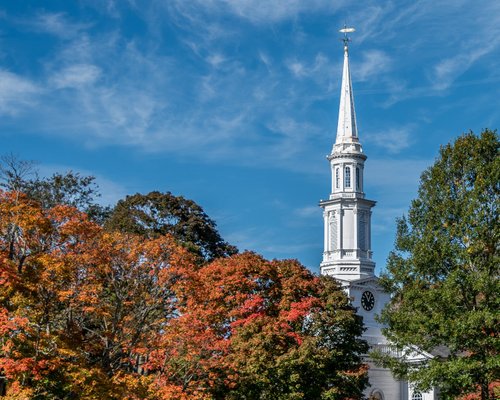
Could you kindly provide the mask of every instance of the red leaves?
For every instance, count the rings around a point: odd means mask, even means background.
[[[487,389],[487,391],[485,386],[485,392],[489,392],[489,398],[494,399],[495,399],[499,398],[500,394],[500,381],[496,381],[489,384]],[[461,396],[457,399],[461,400],[480,400],[484,397],[481,397],[481,389],[482,388],[478,387],[477,392],[468,394],[467,395]]]
[[[101,227],[89,221],[86,215],[69,206],[59,206],[46,211],[19,193],[0,193],[0,280],[0,328],[0,367],[9,379],[9,393],[21,392],[25,386],[38,387],[52,380],[61,382],[59,390],[73,390],[71,382],[88,382],[85,376],[97,379],[112,375],[137,373],[145,363],[152,342],[174,309],[171,291],[172,280],[177,274],[177,263],[182,261],[185,268],[189,265],[189,256],[168,237],[145,241],[129,235],[104,232]],[[113,384],[108,379],[99,391],[113,390]],[[54,376],[48,380],[41,377]]]
[[[283,312],[282,315],[284,319],[292,323],[302,319],[308,315],[313,307],[319,305],[319,299],[312,297],[306,297],[297,302],[291,302],[290,309]]]
[[[8,311],[4,308],[0,308],[0,337],[8,334],[10,335],[14,332],[20,331],[26,327],[28,322],[27,318],[24,318],[10,315]]]

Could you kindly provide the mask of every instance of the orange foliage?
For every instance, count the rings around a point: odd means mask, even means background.
[[[500,382],[496,381],[491,383],[488,388],[490,397],[492,399],[496,399],[500,398]],[[471,393],[460,397],[459,400],[479,400],[481,399],[481,395],[479,390],[475,393]],[[486,393],[486,389],[485,387],[485,391]]]
[[[170,288],[177,262],[190,265],[189,255],[168,237],[147,241],[117,233],[105,233],[100,226],[89,221],[86,215],[69,206],[58,206],[46,211],[20,193],[0,193],[0,368],[8,380],[8,394],[13,398],[29,390],[40,393],[47,389],[47,381],[51,391],[66,391],[66,395],[73,396],[92,392],[95,398],[144,398],[151,382],[140,374],[151,344],[150,338],[155,336],[173,311],[173,299]]]

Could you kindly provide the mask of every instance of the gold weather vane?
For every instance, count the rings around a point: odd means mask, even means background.
[[[348,42],[352,40],[348,37],[348,33],[350,33],[355,32],[355,28],[351,27],[347,27],[345,24],[344,27],[338,31],[344,34],[344,37],[340,39],[344,42],[344,47],[347,48],[348,46]]]

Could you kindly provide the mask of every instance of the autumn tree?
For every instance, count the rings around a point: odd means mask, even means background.
[[[106,222],[105,227],[109,230],[114,230],[141,235],[152,239],[170,233],[182,245],[205,260],[211,260],[216,258],[229,256],[236,253],[237,249],[223,240],[217,230],[215,222],[211,219],[197,203],[181,196],[175,196],[169,192],[163,193],[156,191],[144,195],[138,194],[128,196],[124,199],[119,201],[112,211],[110,217]]]
[[[362,323],[338,284],[330,277],[316,277],[296,261],[269,261],[249,252],[229,258],[219,259],[198,269],[184,270],[184,276],[175,286],[181,314],[167,326],[164,334],[158,337],[157,350],[152,353],[147,368],[158,372],[158,390],[168,398],[177,399],[357,399],[367,384],[365,367],[360,356],[367,351],[367,344],[359,338],[363,331]]]
[[[8,384],[7,395],[16,398],[50,399],[71,398],[141,399],[149,396],[150,378],[144,375],[143,366],[151,349],[152,340],[176,313],[172,285],[178,275],[178,264],[189,269],[193,258],[187,251],[176,245],[171,237],[166,236],[146,241],[142,238],[114,232],[104,232],[100,226],[88,220],[87,215],[66,205],[46,209],[20,192],[0,193],[0,368]]]
[[[387,273],[383,279],[386,288],[392,295],[392,301],[381,315],[381,321],[388,326],[384,332],[388,339],[402,352],[412,352],[416,348],[432,354],[440,348],[440,354],[419,363],[408,363],[405,358],[395,359],[379,355],[384,363],[392,368],[396,375],[416,383],[421,391],[437,385],[444,399],[477,392],[482,400],[493,398],[488,389],[491,383],[500,379],[500,280],[499,238],[500,234],[499,206],[500,176],[499,140],[497,132],[485,130],[479,137],[470,132],[460,137],[453,143],[442,147],[435,163],[422,174],[418,197],[412,202],[408,215],[399,220],[395,248],[388,258]]]
[[[314,276],[296,261],[268,261],[252,253],[223,258],[201,265],[190,251],[178,245],[171,235],[160,235],[153,238],[106,230],[88,219],[87,215],[68,205],[47,208],[21,192],[0,192],[0,369],[7,384],[7,398],[56,399],[179,399],[359,399],[366,384],[366,370],[360,356],[367,351],[367,344],[360,339],[362,324],[341,288],[331,278]]]

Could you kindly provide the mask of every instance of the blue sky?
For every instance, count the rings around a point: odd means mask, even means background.
[[[405,212],[416,193],[420,173],[435,160],[439,147],[465,131],[500,127],[500,1],[490,0],[355,1],[309,0],[186,0],[144,1],[64,0],[60,1],[2,2],[0,8],[0,152],[38,161],[43,173],[72,170],[95,176],[103,194],[102,202],[112,203],[128,194],[161,190],[194,199],[215,219],[224,238],[242,249],[251,249],[271,258],[297,258],[317,273],[322,251],[322,215],[317,201],[328,197],[330,180],[327,160],[336,132],[342,57],[339,29],[346,23],[355,27],[350,56],[359,135],[368,158],[365,169],[365,190],[368,198],[378,201],[373,213],[373,248],[379,271],[394,243],[394,219]]]

